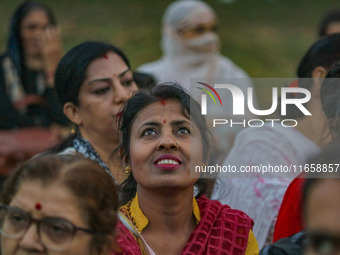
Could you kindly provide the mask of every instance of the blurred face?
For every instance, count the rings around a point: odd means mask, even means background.
[[[133,124],[131,131],[130,152],[130,160],[134,178],[137,182],[137,189],[141,188],[148,189],[167,189],[175,188],[175,189],[192,187],[198,179],[190,178],[190,158],[195,165],[201,165],[203,161],[202,154],[203,156],[202,140],[200,132],[196,125],[190,122],[190,119],[183,115],[180,103],[176,101],[167,100],[166,102],[154,103],[141,110]],[[190,154],[190,144],[192,149]]]
[[[79,230],[75,232],[74,237],[69,241],[58,241],[66,236],[63,225],[58,223],[58,220],[66,221],[78,227],[87,228],[89,227],[83,219],[82,211],[78,206],[77,198],[60,184],[56,182],[43,187],[40,181],[27,181],[22,183],[17,193],[9,205],[13,211],[7,214],[6,220],[2,228],[10,233],[14,233],[19,231],[20,227],[25,221],[23,215],[26,213],[37,220],[47,219],[48,224],[40,222],[39,228],[40,235],[38,234],[37,223],[32,222],[20,238],[11,238],[1,235],[1,248],[2,254],[11,255],[47,254],[52,255],[56,254],[71,255],[86,255],[95,254],[90,252],[90,243],[92,238],[91,234]]]
[[[214,14],[208,10],[204,9],[198,10],[193,10],[183,22],[178,26],[177,30],[177,34],[179,38],[180,43],[186,48],[193,51],[200,52],[214,52],[218,50],[219,46],[219,39],[215,32],[216,32],[216,26],[217,22]]]
[[[116,144],[119,138],[118,132],[117,121],[120,116],[121,112],[120,108],[133,94],[137,90],[137,86],[133,80],[133,76],[131,71],[122,59],[117,54],[110,52],[101,58],[94,60],[88,67],[86,73],[86,77],[79,91],[79,106],[77,106],[77,112],[79,119],[78,126],[84,138],[103,136],[104,135],[106,139]]]
[[[212,13],[208,12],[202,12],[201,14],[197,15],[194,16],[189,19],[184,26],[178,30],[179,35],[184,39],[191,39],[199,37],[208,33],[215,32],[216,32],[217,26],[217,22],[215,17]]]
[[[41,56],[42,52],[42,37],[44,30],[48,27],[50,23],[47,14],[42,10],[36,9],[38,10],[32,10],[22,21],[20,28],[20,33],[22,40],[24,50],[27,55],[34,56]]]
[[[311,236],[311,245],[309,245],[306,254],[310,255],[314,254],[331,255],[340,254],[340,223],[339,219],[340,211],[340,200],[339,196],[340,192],[340,184],[339,179],[324,179],[319,181],[311,188],[306,205],[306,230]]]

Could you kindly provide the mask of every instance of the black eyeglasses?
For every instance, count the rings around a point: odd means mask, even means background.
[[[49,249],[55,251],[61,251],[65,250],[72,241],[77,231],[82,231],[91,234],[95,233],[95,231],[90,229],[78,227],[67,221],[60,218],[47,217],[42,219],[36,219],[26,212],[20,209],[0,204],[0,230],[1,234],[9,238],[14,239],[19,239],[24,236],[27,231],[32,223],[36,223],[37,225],[38,236],[40,237],[42,243]]]
[[[316,254],[324,255],[328,255],[337,254],[340,250],[340,236],[334,236],[327,233],[317,232],[310,232],[308,233],[307,234],[307,249],[311,250]]]

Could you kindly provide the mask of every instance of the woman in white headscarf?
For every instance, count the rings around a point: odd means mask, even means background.
[[[159,82],[170,81],[175,80],[187,89],[189,89],[190,83],[190,78],[248,78],[247,74],[230,60],[219,53],[219,39],[215,32],[217,23],[217,18],[213,9],[204,2],[197,0],[183,0],[181,1],[176,1],[169,6],[165,12],[163,19],[163,26],[161,46],[163,51],[163,55],[161,59],[150,63],[145,64],[139,67],[139,70],[154,75]]]

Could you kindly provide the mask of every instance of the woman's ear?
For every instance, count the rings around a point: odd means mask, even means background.
[[[325,78],[327,74],[327,70],[323,67],[322,66],[318,66],[314,68],[312,72],[312,78]]]
[[[82,125],[82,120],[80,116],[78,111],[78,107],[73,104],[74,103],[68,102],[66,104],[65,102],[63,109],[64,113],[71,122],[79,126],[81,123]]]
[[[320,95],[321,86],[324,78],[326,77],[328,71],[323,67],[322,66],[318,66],[314,68],[312,72],[313,85],[311,89],[311,93],[315,95],[317,97],[321,96]]]

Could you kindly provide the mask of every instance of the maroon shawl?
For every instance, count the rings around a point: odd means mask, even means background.
[[[249,231],[251,230],[254,224],[251,218],[241,211],[232,209],[227,205],[223,205],[218,201],[214,200],[210,200],[204,196],[202,196],[197,200],[201,215],[201,220],[189,237],[188,241],[181,254],[184,255],[202,255],[206,254],[213,255],[244,255],[247,247]],[[118,236],[117,241],[122,251],[122,255],[141,255],[140,249],[134,237],[126,227],[120,222],[118,224]]]

